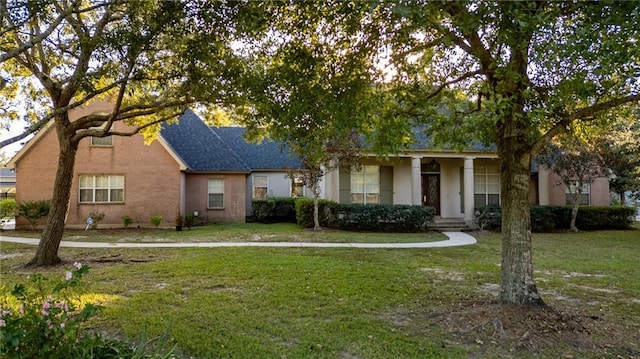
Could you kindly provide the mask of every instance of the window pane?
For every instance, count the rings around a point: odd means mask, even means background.
[[[477,193],[485,193],[486,191],[486,176],[476,175],[474,177],[474,192]]]
[[[124,190],[120,189],[111,189],[110,194],[111,195],[110,200],[112,202],[124,202]]]
[[[79,177],[79,187],[82,188],[93,188],[93,178],[95,177],[91,176],[84,175]]]
[[[109,177],[110,183],[110,187],[113,189],[123,189],[124,187],[124,176],[111,176]]]
[[[486,197],[488,197],[488,204],[495,205],[499,205],[500,203],[500,199],[498,194],[490,194]]]
[[[253,183],[255,187],[267,187],[267,176],[257,176],[253,177]]]
[[[208,192],[211,193],[224,193],[224,179],[210,179],[208,183]]]
[[[369,204],[378,204],[379,202],[379,195],[376,193],[367,193],[366,196],[366,203]]]
[[[223,194],[209,194],[209,208],[222,208],[224,207],[223,202]]]
[[[91,137],[91,145],[94,146],[111,146],[112,144],[112,136],[106,136],[104,137]]]
[[[109,190],[107,189],[96,189],[95,192],[95,202],[108,202],[108,198]]]
[[[95,179],[95,184],[96,188],[108,188],[109,183],[109,179],[108,176],[96,176]]]
[[[486,195],[482,194],[475,194],[474,196],[475,208],[477,208],[488,205],[487,204],[486,197]]]
[[[91,189],[81,189],[80,192],[80,202],[93,202],[93,190]]]
[[[253,192],[253,198],[266,198],[267,196],[267,188],[265,187],[254,187]]]
[[[380,183],[380,167],[373,165],[362,166],[359,172],[352,168],[351,175],[351,203],[365,204],[368,203],[379,203]]]

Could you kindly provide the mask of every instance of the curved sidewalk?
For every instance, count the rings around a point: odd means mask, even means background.
[[[301,242],[174,242],[152,243],[139,243],[127,242],[123,243],[103,242],[84,242],[62,241],[59,246],[73,248],[181,248],[198,247],[203,248],[226,247],[298,247],[321,248],[403,248],[407,249],[414,248],[433,248],[472,245],[478,241],[472,236],[462,232],[443,232],[448,238],[448,240],[433,242],[405,243],[323,243]],[[9,237],[2,235],[0,238],[0,242],[5,242],[34,245],[39,244],[39,239],[35,238]]]

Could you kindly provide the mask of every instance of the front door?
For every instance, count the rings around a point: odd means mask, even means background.
[[[422,204],[425,206],[432,206],[435,210],[435,215],[440,215],[440,174],[422,174]]]

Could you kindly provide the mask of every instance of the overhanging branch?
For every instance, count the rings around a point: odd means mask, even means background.
[[[566,131],[568,126],[575,121],[585,121],[592,120],[597,114],[627,103],[636,102],[640,101],[640,94],[634,94],[591,105],[577,110],[572,113],[562,116],[560,120],[534,143],[531,150],[531,154],[534,155],[538,153],[544,146],[556,136]]]

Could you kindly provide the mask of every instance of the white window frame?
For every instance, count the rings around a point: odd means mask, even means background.
[[[300,197],[304,197],[304,181],[302,177],[297,176],[292,179],[291,186],[292,184],[291,196],[296,198]]]
[[[582,187],[582,191],[579,200],[579,205],[590,205],[590,182],[585,182]],[[575,192],[575,189],[578,185],[578,180],[570,181],[569,187],[565,185],[565,201],[567,205],[573,205],[571,198]]]
[[[208,180],[208,189],[207,204],[207,208],[212,209],[224,209],[224,204],[225,194],[224,196],[225,188],[225,182],[224,178],[212,178]],[[212,195],[221,195],[221,206],[215,205],[215,199],[212,204]]]
[[[93,203],[124,203],[125,199],[125,175],[80,175],[78,182],[78,202],[82,204]],[[96,200],[97,197],[106,197],[106,200]],[[98,194],[103,190],[106,194],[102,196]],[[90,199],[88,200],[82,198],[88,198],[87,193],[90,193]]]
[[[252,198],[255,199],[267,198],[268,196],[269,180],[269,176],[263,175],[254,175],[252,178]],[[259,195],[257,189],[262,189],[262,195]],[[258,182],[262,182],[263,179],[265,183],[256,183]]]
[[[490,196],[498,196],[498,205],[501,205],[500,176],[500,169],[496,166],[476,166],[474,169],[474,204],[476,208],[497,203],[490,203]],[[478,196],[483,196],[483,202],[479,204],[477,200]]]
[[[356,204],[380,204],[380,166],[376,165],[364,165],[358,170],[352,167],[350,180],[351,182],[351,203]]]

